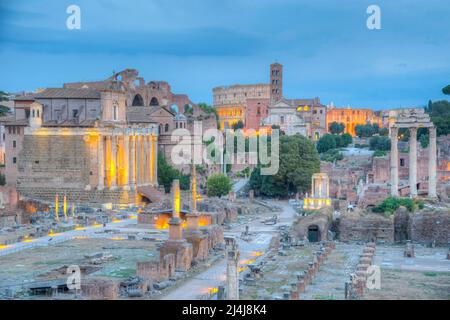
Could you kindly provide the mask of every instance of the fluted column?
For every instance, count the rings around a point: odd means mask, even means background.
[[[129,190],[129,176],[130,168],[129,161],[130,157],[129,146],[129,136],[124,134],[123,139],[123,151],[124,149],[123,156],[123,183],[123,187],[124,189]]]
[[[136,136],[130,136],[130,159],[130,166],[129,164],[130,172],[129,178],[130,180],[130,186],[135,189],[136,183]]]
[[[153,183],[156,187],[158,184],[157,173],[158,167],[157,169],[158,157],[157,138],[156,134],[153,134],[152,137],[153,159],[152,164],[153,162],[153,174],[152,172],[153,179]]]
[[[149,167],[150,183],[153,184],[154,182],[154,153],[153,149],[154,147],[153,135],[151,134],[149,135],[150,149],[150,156]]]
[[[437,197],[436,187],[437,165],[437,161],[436,148],[437,150],[436,141],[436,127],[431,127],[433,128],[429,128],[429,140],[430,138],[429,145],[429,178],[428,182],[429,188],[428,197],[433,198]]]
[[[148,184],[149,182],[148,160],[149,148],[147,137],[145,134],[142,138],[143,140],[143,147],[144,155],[143,153],[144,159],[144,180],[144,184]]]
[[[104,188],[105,169],[104,148],[104,139],[102,135],[99,135],[98,138],[98,151],[97,149],[98,155],[98,184],[97,189],[99,190],[103,190]]]
[[[105,151],[105,169],[106,179],[107,185],[105,186],[109,188],[111,184],[111,137],[112,136],[109,135],[105,136],[105,145],[104,143]]]
[[[139,148],[140,170],[139,180],[141,185],[145,184],[145,179],[144,181],[145,173],[145,165],[144,150],[143,135],[139,136]]]
[[[111,137],[111,164],[110,162],[111,168],[111,189],[113,189],[117,187],[117,138],[114,134]]]
[[[147,183],[150,184],[151,184],[153,179],[152,174],[152,163],[151,165],[152,159],[152,142],[151,137],[150,135],[146,135],[147,147],[147,167],[146,165],[147,173]]]
[[[391,141],[391,148],[390,171],[391,195],[394,196],[398,196],[398,141],[398,128],[396,127],[391,127],[390,129]]]
[[[136,158],[136,185],[139,186],[141,182],[140,178],[141,174],[141,166],[140,151],[141,153],[140,146],[140,136],[138,135],[135,136]]]
[[[412,197],[416,197],[417,195],[417,128],[413,127],[414,128],[410,128],[409,151],[409,175],[410,195]]]

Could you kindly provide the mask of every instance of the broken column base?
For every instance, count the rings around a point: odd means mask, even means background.
[[[194,260],[198,260],[202,261],[207,259],[209,254],[209,245],[208,236],[204,234],[203,234],[199,231],[193,231],[185,230],[183,234],[183,236],[186,240],[186,241],[192,245],[193,257]]]
[[[164,243],[160,249],[160,261],[165,256],[169,254],[174,254],[175,258],[175,270],[178,271],[185,272],[189,270],[191,266],[193,257],[193,249],[192,244],[188,243],[184,238],[179,240],[168,240]]]

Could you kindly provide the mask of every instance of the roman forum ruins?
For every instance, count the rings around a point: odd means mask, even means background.
[[[428,197],[433,198],[437,197],[436,188],[437,158],[436,160],[437,151],[436,128],[430,120],[429,115],[425,114],[424,109],[406,109],[400,112],[395,122],[390,125],[391,146],[390,163],[390,174],[391,196],[399,196],[399,170],[398,166],[399,162],[398,153],[398,132],[400,128],[408,129],[410,135],[409,144],[409,185],[411,197],[417,197],[418,193],[417,182],[417,130],[420,128],[428,128],[429,132],[429,146],[428,179]]]
[[[412,298],[448,299],[450,207],[450,135],[442,135],[423,108],[407,108],[378,112],[366,109],[325,106],[318,99],[287,99],[282,94],[282,64],[271,64],[269,84],[216,87],[213,91],[218,114],[191,101],[187,95],[173,93],[166,81],[144,81],[136,69],[125,69],[102,81],[65,83],[62,88],[48,88],[14,97],[14,111],[1,119],[5,129],[5,186],[0,186],[0,299],[180,299],[217,300],[385,299]],[[306,178],[308,188],[294,190],[288,185],[284,196],[267,195],[251,181],[253,167],[234,163],[226,173],[232,188],[218,197],[208,194],[208,179],[221,169],[217,166],[172,163],[171,154],[175,144],[172,134],[177,128],[193,136],[194,146],[204,150],[206,143],[194,132],[194,122],[200,120],[204,129],[227,128],[243,120],[244,132],[252,128],[256,132],[269,124],[280,127],[287,139],[299,133],[312,148],[317,164]],[[329,123],[342,122],[354,141],[345,148],[335,148],[343,157],[330,160],[313,150],[324,134],[330,134]],[[377,267],[391,280],[375,290],[369,284],[371,270]],[[377,124],[380,130],[372,137],[356,137],[356,125]],[[369,149],[372,138],[392,143],[381,152]],[[66,280],[75,274],[79,267],[79,288],[73,288]],[[379,207],[387,200],[402,202],[390,211]],[[428,130],[429,144],[416,143],[424,131]],[[389,136],[382,136],[381,130],[389,131]]]

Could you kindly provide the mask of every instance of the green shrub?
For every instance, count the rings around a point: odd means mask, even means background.
[[[207,180],[206,185],[206,191],[207,195],[211,197],[215,196],[219,197],[225,195],[226,195],[230,192],[232,188],[232,184],[230,178],[226,176],[223,174],[215,174],[210,176]]]
[[[343,154],[337,149],[331,149],[320,155],[320,159],[323,161],[332,162],[338,161],[343,159]]]
[[[414,211],[416,207],[416,203],[413,199],[407,198],[388,197],[379,205],[373,208],[372,211],[378,213],[385,213],[388,215],[392,214],[395,211],[401,206],[405,206],[408,211],[412,212]]]
[[[375,157],[382,157],[386,155],[386,152],[381,150],[376,150],[373,155]]]

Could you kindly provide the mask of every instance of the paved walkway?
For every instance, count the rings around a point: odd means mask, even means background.
[[[354,245],[340,244],[338,243],[335,250],[334,249],[327,259],[321,266],[319,271],[310,285],[306,287],[305,293],[300,295],[300,299],[312,300],[325,299],[329,300],[330,299],[341,300],[345,299],[345,284],[349,279],[351,273],[354,273],[357,265],[359,256],[362,252],[364,246],[358,245]]]
[[[238,237],[245,229],[245,224],[236,227],[230,231],[225,233],[226,236],[232,236],[236,237],[241,255],[240,260],[246,260],[255,258],[252,254],[256,252],[266,251],[273,235],[277,233],[277,229],[280,225],[292,223],[296,216],[295,211],[289,206],[287,202],[270,202],[283,208],[282,212],[278,213],[279,221],[276,225],[268,226],[264,224],[259,220],[254,220],[249,223],[250,233],[256,233],[249,242],[244,241]],[[173,300],[194,299],[198,299],[200,295],[206,294],[209,288],[216,288],[220,285],[223,285],[226,280],[226,260],[223,259],[211,267],[207,270],[188,280],[172,291],[162,297],[162,299]]]
[[[103,231],[106,229],[112,230],[128,225],[137,223],[137,219],[133,218],[130,219],[127,219],[116,222],[107,223],[105,227],[103,225],[99,226],[90,226],[86,227],[81,230],[72,230],[60,233],[50,236],[46,236],[38,238],[32,239],[31,238],[31,242],[23,242],[15,243],[8,245],[4,248],[0,249],[0,256],[4,256],[9,254],[39,246],[47,246],[58,243],[64,242],[72,239],[78,236],[85,236],[92,235],[97,232]],[[105,236],[109,236],[106,233]]]

